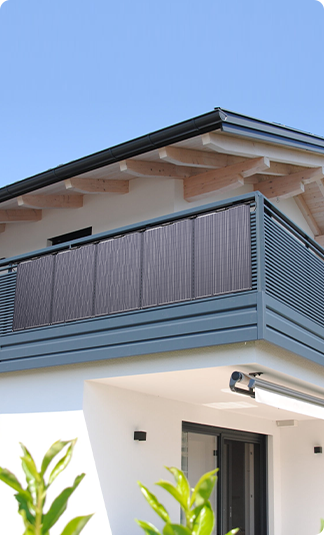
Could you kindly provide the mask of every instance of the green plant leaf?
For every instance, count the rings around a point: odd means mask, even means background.
[[[173,486],[170,482],[162,480],[160,480],[155,484],[163,488],[168,492],[178,501],[184,510],[187,510],[187,504],[185,499],[175,486]]]
[[[92,514],[90,515],[77,517],[70,521],[64,529],[61,534],[62,535],[79,535],[79,534],[93,515]]]
[[[85,474],[81,474],[80,476],[76,477],[73,486],[67,488],[63,490],[59,496],[54,500],[48,512],[44,515],[42,519],[43,531],[49,531],[50,529],[57,521],[67,508],[67,504],[68,500],[80,483],[85,476]]]
[[[33,527],[27,527],[23,535],[35,535],[35,531]]]
[[[42,476],[44,475],[48,467],[51,462],[55,457],[67,444],[72,443],[72,441],[71,440],[67,441],[63,441],[59,440],[52,445],[46,453],[43,459],[41,467],[41,472],[40,472]]]
[[[153,494],[143,485],[139,482],[138,483],[142,493],[153,510],[161,517],[164,522],[171,522],[171,520],[167,511],[163,505],[158,501],[157,497]]]
[[[36,468],[33,462],[27,457],[21,457],[22,465],[22,467],[25,473],[26,477],[28,483],[32,482],[36,481],[34,482],[40,483],[41,481],[41,477]]]
[[[211,535],[215,521],[215,517],[213,511],[209,502],[204,504],[194,522],[192,531],[192,535]]]
[[[21,458],[22,462],[22,465],[27,478],[27,481],[32,480],[34,480],[40,482],[42,478],[38,471],[34,460],[32,456],[26,447],[21,443],[20,444],[20,445],[23,451],[23,457]]]
[[[135,518],[135,522],[144,530],[147,535],[161,535],[160,531],[153,525],[150,523],[136,519]]]
[[[187,505],[187,509],[189,507],[190,493],[190,486],[188,481],[184,473],[180,470],[174,467],[166,467],[167,470],[174,476],[176,483],[176,487],[178,491],[182,496]]]
[[[49,486],[51,485],[56,478],[68,465],[72,457],[74,447],[77,440],[78,439],[74,439],[71,443],[68,449],[66,454],[56,465],[52,471],[49,478],[48,485]]]
[[[26,500],[25,496],[19,493],[15,495],[15,497],[18,503],[18,510],[19,514],[23,517],[24,521],[25,522],[25,518],[29,524],[34,525],[35,525],[35,518],[32,513],[30,509],[30,504],[31,506],[30,500]],[[24,526],[27,527],[26,522]]]
[[[191,498],[190,505],[191,507],[195,502],[197,506],[207,501],[211,494],[215,485],[217,478],[215,474],[219,471],[216,468],[215,470],[208,472],[202,476],[198,482],[195,487]]]
[[[195,507],[194,509],[190,510],[187,516],[188,520],[190,523],[190,525],[193,525],[197,516],[200,514],[201,510],[204,506],[204,504],[200,504],[200,505]]]
[[[322,517],[321,519],[321,528],[320,535],[324,535],[324,521]]]
[[[20,493],[25,493],[25,492],[20,483],[14,474],[8,470],[0,467],[0,480],[2,481],[15,490]]]
[[[163,535],[191,535],[191,530],[186,527],[182,525],[178,524],[167,523],[164,528],[163,531]]]

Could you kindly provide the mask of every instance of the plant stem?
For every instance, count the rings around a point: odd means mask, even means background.
[[[43,535],[41,534],[42,522],[42,511],[43,501],[42,497],[43,493],[43,489],[40,485],[37,490],[37,505],[36,509],[35,526],[35,535]]]

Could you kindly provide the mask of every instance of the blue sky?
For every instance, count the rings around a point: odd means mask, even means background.
[[[0,187],[110,146],[209,111],[217,106],[262,119],[281,123],[324,136],[323,88],[324,84],[324,8],[317,0],[185,0],[121,0],[114,2],[107,0],[55,0],[7,0],[0,9],[0,107]]]

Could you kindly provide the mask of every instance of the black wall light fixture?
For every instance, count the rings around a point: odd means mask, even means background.
[[[146,439],[147,433],[144,431],[134,431],[134,440],[137,441],[146,441]]]
[[[317,454],[322,454],[322,447],[320,446],[315,446],[314,449],[314,453]]]

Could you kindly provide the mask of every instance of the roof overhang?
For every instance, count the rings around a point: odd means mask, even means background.
[[[130,181],[142,178],[149,180],[158,179],[175,179],[183,181],[184,199],[189,202],[224,194],[236,190],[240,193],[259,191],[270,200],[281,200],[293,197],[299,207],[320,246],[324,244],[324,138],[284,126],[259,120],[218,108],[211,112],[171,126],[57,167],[15,183],[0,188],[0,232],[4,232],[7,224],[31,222],[39,222],[42,218],[42,210],[82,208],[84,196],[100,194],[124,195],[128,193]],[[244,191],[239,189],[243,186],[247,186]]]

